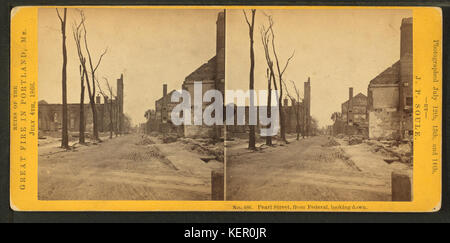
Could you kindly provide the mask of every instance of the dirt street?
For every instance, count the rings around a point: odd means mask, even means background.
[[[282,201],[286,200],[307,201],[391,201],[391,172],[394,170],[411,171],[411,166],[396,162],[389,164],[383,161],[383,156],[372,152],[368,144],[328,146],[328,137],[322,136],[308,138],[297,141],[291,138],[289,144],[282,146],[267,147],[264,145],[260,151],[247,151],[245,140],[238,139],[227,143],[226,147],[227,167],[226,178],[227,188],[227,200],[271,200]]]
[[[39,147],[38,196],[40,200],[210,200],[211,194],[211,169],[223,169],[223,163],[213,160],[206,163],[200,159],[199,155],[184,148],[184,144],[177,142],[165,144],[161,143],[156,139],[149,143],[143,142],[142,135],[135,134],[122,136],[111,139],[104,138],[104,142],[94,145],[84,146],[76,145],[74,151],[65,151],[52,144],[48,144]]]

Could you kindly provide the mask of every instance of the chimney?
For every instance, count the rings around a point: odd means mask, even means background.
[[[225,9],[223,12],[219,12],[216,23],[216,55],[219,54],[220,50],[225,47]]]
[[[404,57],[406,55],[412,55],[413,50],[413,19],[411,18],[403,18],[402,21],[400,29],[401,30],[400,51],[400,58]]]
[[[287,107],[288,107],[288,100],[286,97],[284,100],[284,106]]]
[[[96,97],[96,103],[99,104],[101,103],[100,95],[98,94]]]
[[[167,94],[167,84],[163,84],[163,96],[164,98]]]
[[[220,90],[223,94],[225,83],[224,85],[225,75],[225,30],[226,26],[225,21],[226,16],[225,11],[219,13],[218,16],[216,23],[216,89]]]
[[[353,87],[350,87],[349,90],[349,97],[347,111],[348,115],[347,113],[347,121],[349,125],[351,125],[353,121],[353,117],[352,113],[353,107]]]

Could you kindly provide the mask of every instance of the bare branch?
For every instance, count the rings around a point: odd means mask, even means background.
[[[99,79],[95,77],[95,80],[97,84],[99,91],[99,92],[103,97],[107,97],[107,96],[103,91],[98,80]]]
[[[241,10],[243,11],[246,22],[251,29],[251,26],[249,21],[247,17],[247,15],[245,11],[246,10]]]
[[[300,93],[294,81],[292,79],[291,82],[294,88],[297,98],[297,99],[300,103]]]
[[[295,98],[291,96],[291,95],[284,80],[282,80],[282,84],[284,85],[284,88],[286,92],[286,94],[291,101],[292,102],[296,101],[295,100]]]
[[[292,54],[287,60],[282,72],[281,71],[281,75],[283,75],[285,71],[289,64],[290,60],[294,57],[295,51],[295,49]]]
[[[105,77],[102,78],[106,81],[106,82],[109,93],[110,92],[112,98],[113,96],[114,95],[115,96],[113,93],[112,87],[111,87],[107,78]]]
[[[100,64],[103,57],[106,53],[108,49],[109,48],[106,48],[101,55],[93,71],[95,74],[95,72],[97,69],[99,65]]]
[[[61,17],[59,12],[57,8],[54,10],[56,10],[58,18],[59,18],[62,24],[63,20]]]

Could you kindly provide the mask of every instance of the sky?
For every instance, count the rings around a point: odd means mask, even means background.
[[[319,123],[319,127],[333,123],[330,118],[332,113],[340,110],[340,105],[348,99],[348,87],[354,87],[354,96],[360,92],[366,95],[368,82],[399,59],[400,45],[400,27],[402,18],[412,17],[412,10],[362,9],[332,9],[328,10],[304,9],[302,10],[257,10],[255,21],[255,89],[267,89],[266,64],[261,42],[260,27],[268,22],[265,14],[273,15],[276,46],[282,65],[295,49],[295,54],[284,75],[292,94],[293,90],[289,80],[293,80],[303,95],[303,83],[311,77],[311,114]],[[124,110],[135,125],[145,121],[144,112],[149,109],[154,109],[154,102],[162,96],[162,84],[168,84],[168,92],[174,89],[180,89],[184,78],[215,55],[216,41],[216,20],[219,9],[198,10],[178,9],[89,8],[84,10],[86,17],[87,37],[91,53],[95,62],[106,47],[107,51],[98,69],[97,74],[103,90],[107,90],[103,77],[108,79],[114,90],[116,89],[116,80],[123,72],[124,78]],[[38,74],[39,100],[45,100],[49,103],[61,103],[61,85],[62,51],[60,23],[54,8],[41,8],[39,12],[38,25],[39,69]],[[226,89],[248,89],[249,75],[249,43],[248,28],[241,10],[230,10],[226,11]],[[81,18],[75,9],[68,9],[67,26],[68,74],[68,103],[79,103],[80,89],[79,62],[72,34],[72,25]]]
[[[402,18],[411,17],[413,12],[409,10],[364,9],[354,10],[346,9],[318,10],[309,9],[305,10],[257,10],[255,18],[254,46],[255,50],[255,89],[267,89],[267,80],[265,76],[267,67],[261,40],[260,27],[269,24],[266,15],[271,15],[274,21],[275,43],[282,66],[295,49],[294,55],[284,75],[290,92],[294,92],[290,81],[293,80],[303,96],[303,84],[310,76],[311,82],[311,116],[319,121],[319,127],[332,124],[331,116],[333,112],[340,111],[341,104],[348,99],[349,87],[354,87],[354,96],[361,92],[367,96],[367,86],[373,78],[396,62],[400,55],[400,27]],[[242,10],[227,10],[226,89],[248,89],[250,60],[249,53],[249,39],[248,28]]]
[[[181,85],[185,77],[215,55],[216,41],[216,23],[217,15],[220,9],[200,10],[178,9],[110,9],[90,8],[84,10],[86,18],[87,37],[89,48],[95,63],[103,51],[107,47],[107,53],[103,58],[97,72],[103,91],[107,89],[103,77],[107,78],[114,91],[116,90],[116,81],[123,72],[124,78],[124,112],[131,117],[134,125],[145,121],[144,112],[149,109],[154,109],[154,101],[162,96],[162,87],[164,83],[168,84],[168,91],[181,89]],[[55,8],[39,9],[38,26],[38,72],[39,100],[44,100],[50,103],[62,103],[61,73],[62,67],[62,46],[61,27]],[[68,54],[67,77],[68,103],[80,103],[80,86],[79,61],[72,33],[72,27],[75,21],[79,22],[80,18],[79,12],[74,9],[67,9],[67,50]],[[88,103],[88,98],[86,94],[84,102]]]

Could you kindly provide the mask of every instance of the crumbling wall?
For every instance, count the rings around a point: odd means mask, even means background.
[[[398,85],[387,86],[387,85],[383,87],[368,87],[371,91],[372,99],[372,109],[387,108],[396,108],[398,107],[399,99],[399,90]]]
[[[399,132],[400,126],[400,116],[398,111],[394,109],[387,109],[381,110],[369,111],[369,138],[374,139],[398,139],[400,136]]]
[[[344,132],[346,121],[345,119],[345,121],[340,119],[338,119],[334,122],[333,127],[333,135],[343,134]]]

